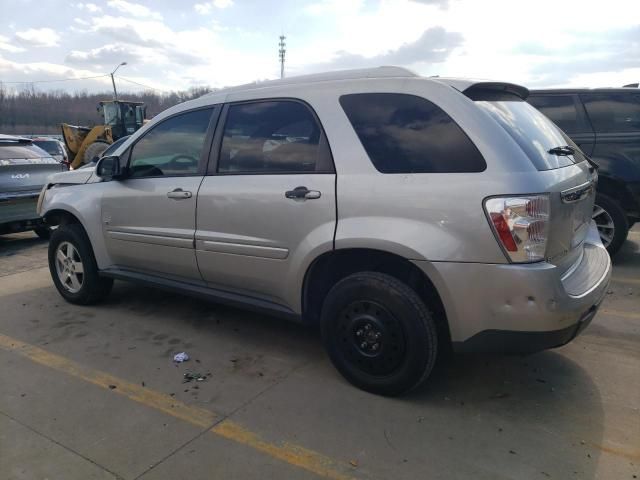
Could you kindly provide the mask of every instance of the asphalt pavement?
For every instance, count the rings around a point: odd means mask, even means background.
[[[439,368],[427,386],[405,397],[389,399],[365,393],[349,385],[331,366],[315,331],[285,321],[118,281],[108,301],[88,308],[68,304],[55,292],[46,264],[46,243],[30,233],[0,237],[0,479],[18,480],[157,479],[194,480],[205,479],[364,478],[391,479],[634,479],[640,477],[640,227],[636,227],[614,262],[613,280],[602,308],[592,324],[580,337],[565,347],[528,356],[458,356]],[[184,350],[192,359],[176,365],[172,356]],[[205,380],[184,383],[184,373],[200,374]]]

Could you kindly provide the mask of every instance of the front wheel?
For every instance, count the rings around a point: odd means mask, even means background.
[[[85,305],[94,303],[106,297],[112,288],[113,279],[100,277],[90,242],[82,226],[75,224],[67,224],[56,229],[53,233],[49,244],[48,259],[50,272],[54,283],[61,296],[71,303]]]
[[[624,212],[617,202],[606,195],[598,193],[595,202],[592,217],[596,224],[603,244],[607,249],[611,257],[619,250],[626,239],[628,234],[629,226],[627,218]]]
[[[331,289],[324,302],[322,312],[322,335],[325,347],[334,365],[347,380],[363,390],[382,395],[399,395],[415,388],[428,378],[435,364],[438,344],[436,326],[431,314],[416,292],[399,280],[389,275],[373,272],[360,272],[344,278]]]

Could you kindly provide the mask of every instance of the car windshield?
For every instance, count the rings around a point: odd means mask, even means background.
[[[536,168],[541,171],[566,167],[585,160],[579,149],[571,141],[557,126],[544,115],[525,101],[519,100],[476,101],[476,104],[490,114],[517,143],[527,155]],[[577,152],[572,155],[561,155],[549,153],[549,150],[566,145],[573,147]]]
[[[39,164],[58,163],[55,159],[51,158],[48,153],[36,146],[31,144],[14,144],[0,143],[0,166],[28,164]]]
[[[34,140],[34,144],[41,148],[51,155],[58,155],[62,154],[60,144],[55,140]]]

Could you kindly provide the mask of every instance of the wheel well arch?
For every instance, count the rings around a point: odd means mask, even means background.
[[[51,226],[56,226],[68,224],[80,224],[82,227],[82,222],[72,213],[66,210],[60,209],[54,209],[49,211],[44,215],[44,219],[47,224]]]
[[[625,182],[606,175],[600,174],[598,178],[597,192],[605,195],[616,201],[625,212],[629,210],[633,211],[634,210],[640,208],[640,205],[637,205],[633,197],[630,193]]]
[[[371,271],[388,274],[407,284],[417,293],[433,313],[438,330],[438,338],[442,346],[451,345],[451,339],[449,325],[443,303],[435,286],[428,276],[419,268],[407,259],[396,254],[374,249],[353,248],[336,250],[323,254],[314,260],[308,268],[304,278],[302,293],[302,311],[305,322],[312,324],[319,324],[322,304],[330,289],[339,281],[349,275],[361,271]]]

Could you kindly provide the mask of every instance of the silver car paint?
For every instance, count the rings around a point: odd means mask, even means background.
[[[191,259],[197,257],[208,284],[273,299],[300,313],[303,281],[307,268],[320,253],[336,248],[372,248],[400,255],[415,262],[431,278],[443,298],[454,341],[461,341],[486,328],[501,328],[525,331],[562,328],[563,322],[549,322],[554,312],[538,303],[537,315],[516,315],[529,304],[517,303],[529,297],[554,300],[564,312],[563,302],[576,306],[576,302],[562,295],[560,277],[579,258],[579,248],[556,257],[555,264],[546,262],[530,265],[510,265],[492,233],[482,209],[482,200],[491,195],[550,192],[553,208],[560,207],[559,191],[585,183],[591,176],[584,164],[539,173],[511,137],[491,118],[443,80],[402,77],[272,84],[219,92],[173,107],[157,116],[122,145],[116,154],[122,153],[157,122],[179,111],[226,102],[285,97],[303,100],[315,110],[325,130],[335,162],[337,175],[338,219],[332,219],[333,205],[326,203],[324,213],[312,213],[312,219],[289,238],[286,229],[292,218],[281,216],[282,209],[294,206],[283,199],[266,203],[255,212],[259,197],[273,199],[263,184],[251,184],[251,176],[205,176],[193,232],[195,250],[184,244],[179,259],[167,261],[167,242],[189,238],[188,228],[161,223],[163,240],[163,248],[141,248],[131,241],[114,248],[113,228],[135,235],[148,235],[148,231],[134,230],[143,225],[154,228],[145,216],[160,215],[136,204],[138,197],[127,196],[128,211],[112,202],[126,187],[126,182],[113,181],[47,190],[43,203],[42,213],[57,209],[67,210],[80,219],[91,239],[99,269],[127,263],[126,255],[139,258],[132,267],[190,278],[193,271]],[[338,102],[340,95],[358,92],[401,92],[424,96],[444,109],[466,132],[486,159],[487,169],[482,173],[454,174],[382,175],[374,169]],[[492,310],[506,301],[498,296],[499,288],[478,283],[477,279],[493,278],[522,292],[513,308],[514,315],[498,316]],[[598,303],[611,268],[595,289],[578,304]],[[313,180],[297,176],[273,187],[275,193]],[[118,215],[115,225],[103,228],[105,204]],[[178,179],[164,179],[162,187],[149,184],[148,191],[169,191]],[[555,238],[552,230],[549,243],[551,251],[562,251],[566,238]],[[474,300],[487,303],[487,311],[473,310]],[[309,212],[315,200],[296,206]],[[564,319],[578,320],[573,309]],[[167,231],[178,228],[174,235],[167,235]],[[338,221],[334,239],[333,225]],[[459,88],[469,83],[457,82]]]

